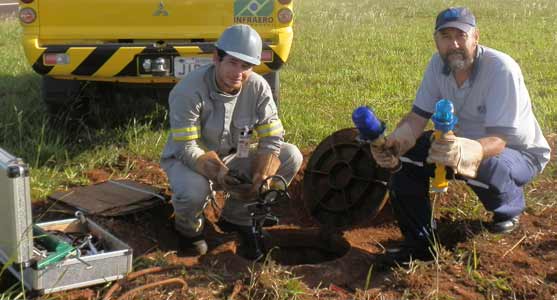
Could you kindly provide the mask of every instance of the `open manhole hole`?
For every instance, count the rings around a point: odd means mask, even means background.
[[[351,247],[349,243],[339,234],[321,234],[318,229],[283,229],[278,228],[274,229],[269,229],[268,232],[271,237],[270,242],[269,249],[271,249],[271,256],[278,264],[291,266],[295,265],[314,264],[318,264],[335,260],[340,258],[347,254]]]

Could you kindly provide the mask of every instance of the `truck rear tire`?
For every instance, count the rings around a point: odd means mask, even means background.
[[[76,102],[81,90],[82,82],[75,80],[65,80],[55,79],[48,76],[42,76],[41,97],[47,109],[47,111],[51,116],[56,118],[60,117],[71,110],[72,105]]]
[[[279,72],[277,71],[273,71],[271,72],[263,75],[263,76],[266,80],[270,86],[272,91],[274,101],[278,109],[279,106],[280,98],[280,79]]]

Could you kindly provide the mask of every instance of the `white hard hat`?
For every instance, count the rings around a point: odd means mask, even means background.
[[[259,65],[260,63],[262,47],[262,41],[260,36],[253,28],[248,25],[242,24],[238,24],[229,27],[222,33],[215,46],[229,55],[254,65]]]

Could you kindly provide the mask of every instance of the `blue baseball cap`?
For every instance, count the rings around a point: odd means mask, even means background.
[[[452,7],[447,9],[446,9],[439,13],[436,19],[435,28],[436,32],[445,28],[455,28],[460,30],[464,32],[469,32],[472,28],[476,27],[476,21],[475,17],[469,9],[465,7]]]

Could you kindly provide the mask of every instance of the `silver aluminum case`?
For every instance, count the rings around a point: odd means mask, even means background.
[[[79,259],[75,258],[68,258],[40,270],[33,266],[19,269],[10,267],[10,271],[21,280],[23,278],[24,285],[30,290],[36,291],[40,294],[44,294],[82,287],[109,282],[122,278],[132,270],[133,254],[129,246],[102,228],[91,220],[86,218],[84,223],[77,219],[69,219],[36,224],[45,230],[56,229],[65,231],[70,228],[73,233],[77,227],[103,241],[106,250],[108,251],[94,255],[83,256]]]
[[[122,278],[132,270],[133,254],[129,246],[89,219],[84,223],[76,218],[36,224],[45,230],[55,229],[63,231],[70,227],[73,233],[78,228],[95,236],[103,241],[107,252],[93,255],[82,256],[80,259],[74,258],[67,258],[40,270],[36,268],[36,264],[26,267],[23,265],[11,265],[9,269],[19,280],[23,280],[25,287],[41,294],[45,294],[93,285],[108,282]],[[9,258],[0,250],[0,260],[4,262]]]
[[[0,147],[0,211],[2,215],[0,221],[0,263],[10,265],[9,269],[19,280],[23,280],[25,287],[40,294],[44,294],[113,281],[122,278],[132,270],[133,253],[129,246],[88,218],[80,219],[75,218],[36,224],[46,230],[51,229],[77,231],[92,234],[104,242],[105,252],[81,257],[81,261],[70,257],[39,270],[34,262],[37,258],[33,256],[32,216],[29,174],[27,165]]]
[[[32,256],[33,247],[32,234],[32,217],[29,175],[29,171],[28,167],[21,159],[17,158],[0,148],[0,211],[2,215],[0,219],[0,250],[7,258],[4,262],[9,262],[17,264],[27,265]]]

